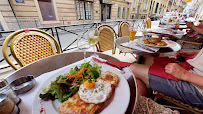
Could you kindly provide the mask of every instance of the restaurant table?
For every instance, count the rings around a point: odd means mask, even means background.
[[[39,80],[43,79],[40,75],[46,74],[51,72],[52,71],[53,72],[58,69],[73,63],[82,60],[84,57],[84,53],[82,52],[69,52],[71,53],[66,53],[58,54],[42,59],[23,67],[19,69],[6,78],[6,79],[9,83],[18,78],[23,76],[32,75],[34,76],[38,84],[39,78],[41,79]],[[131,71],[127,67],[122,70],[129,71],[122,75],[125,77],[129,85],[130,91],[130,101],[126,112],[127,114],[131,113],[135,113],[134,112],[136,108],[137,98],[137,87],[136,80]],[[34,104],[31,104],[33,99],[35,95],[31,92],[36,90],[38,87],[40,85],[36,86],[31,90],[26,93],[18,96],[22,99],[21,104],[20,102],[19,107],[21,111],[21,113],[31,114],[32,112],[32,105]],[[111,56],[100,53],[96,53],[98,54],[100,58],[112,60],[117,60],[117,59]],[[94,53],[90,52],[87,52],[86,55],[86,57],[88,57]],[[30,97],[30,102],[24,99],[22,98],[26,98],[29,99]],[[47,78],[45,77],[44,77],[45,79]]]
[[[116,39],[115,43],[117,48],[121,50],[120,51],[124,52],[125,53],[129,53],[136,54],[137,56],[137,63],[142,64],[143,60],[143,57],[147,55],[154,56],[175,56],[176,53],[181,49],[181,45],[177,43],[177,45],[173,47],[161,48],[156,52],[150,53],[149,53],[145,51],[138,50],[127,47],[122,45],[124,43],[129,42],[129,37],[127,36],[125,37],[120,37],[117,39]],[[141,36],[139,37],[134,37],[137,38],[142,38]]]

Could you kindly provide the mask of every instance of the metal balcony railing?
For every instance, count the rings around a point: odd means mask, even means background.
[[[118,25],[119,25],[121,21],[110,21],[106,22],[102,22],[96,23],[97,22],[81,24],[71,25],[66,25],[50,27],[30,27],[31,28],[38,28],[43,30],[51,34],[56,38],[60,45],[62,53],[64,52],[77,51],[77,46],[76,42],[77,40],[78,34],[86,34],[87,30],[91,29],[92,31],[96,29],[95,28],[99,26],[99,25],[106,24],[111,25],[109,26],[113,27],[117,34],[118,34]],[[134,25],[138,27],[138,30],[142,31],[144,28],[144,20],[142,19],[136,19],[132,20],[134,19],[130,20],[124,20],[122,21],[133,22],[136,24]],[[15,31],[13,30],[11,31],[0,31],[0,50],[2,50],[2,46],[5,38],[11,33]],[[0,56],[0,70],[10,67],[4,59],[1,51]],[[10,53],[9,54],[10,58],[11,56],[11,60],[15,61],[12,57]],[[28,28],[30,28],[29,27],[25,27]]]

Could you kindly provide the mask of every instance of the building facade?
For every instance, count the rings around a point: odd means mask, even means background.
[[[29,25],[38,26],[53,26],[62,25],[75,24],[86,23],[106,21],[114,21],[130,19],[138,19],[142,18],[143,19],[152,14],[162,14],[166,8],[168,2],[168,7],[169,9],[172,5],[174,9],[177,6],[176,3],[173,3],[173,0],[1,0],[0,5],[0,17],[1,25],[4,30],[12,30],[13,24],[16,26],[24,26],[20,22],[24,20],[30,21]]]

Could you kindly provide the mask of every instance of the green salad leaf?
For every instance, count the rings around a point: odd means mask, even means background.
[[[85,62],[87,63],[83,63],[78,67],[77,65],[75,68],[71,68],[68,74],[60,75],[57,78],[56,76],[56,80],[51,82],[51,84],[44,88],[42,88],[42,91],[46,94],[40,94],[41,97],[39,98],[46,99],[46,97],[52,98],[59,99],[60,102],[63,102],[67,100],[71,97],[78,91],[80,84],[87,80],[96,79],[100,76],[101,71],[101,66],[100,66],[97,64],[95,64],[91,65],[90,62]],[[77,72],[81,72],[82,70],[82,74],[81,74]],[[74,81],[77,81],[77,83],[74,83]],[[71,75],[69,78],[69,74]],[[84,69],[85,67],[85,71]]]

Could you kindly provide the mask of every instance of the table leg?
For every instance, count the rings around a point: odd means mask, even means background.
[[[137,63],[139,64],[143,64],[144,56],[142,55],[137,55]]]

